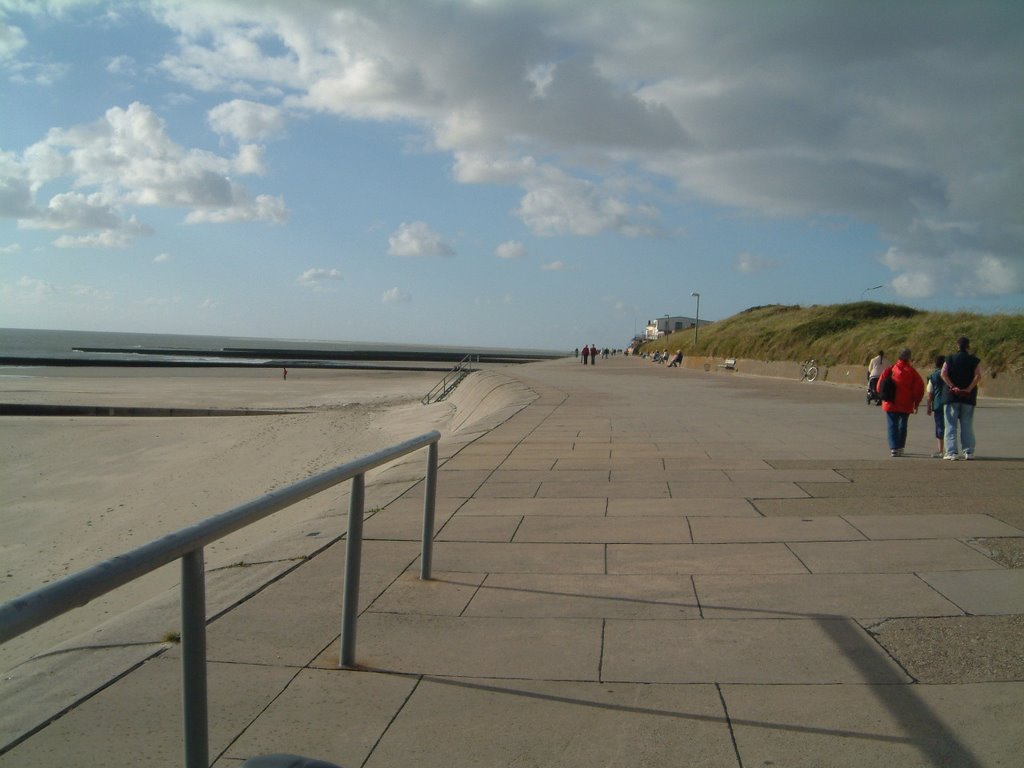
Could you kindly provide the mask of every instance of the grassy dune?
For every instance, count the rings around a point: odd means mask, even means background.
[[[679,331],[643,345],[645,351],[682,349],[685,355],[743,358],[765,360],[801,360],[812,357],[827,365],[863,365],[881,349],[892,360],[901,348],[910,347],[919,366],[930,365],[934,355],[955,352],[955,340],[963,334],[972,339],[972,350],[980,357],[987,371],[1024,375],[1024,314],[1002,315],[927,312],[900,305],[871,302],[806,307],[777,305],[754,307],[699,329],[698,342],[695,346],[693,329]]]

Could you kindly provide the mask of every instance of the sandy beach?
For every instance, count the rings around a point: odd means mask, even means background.
[[[284,381],[280,369],[10,369],[0,369],[0,403],[232,409],[289,409],[291,413],[221,417],[117,417],[5,416],[0,454],[0,599],[7,600],[279,487],[434,428],[443,428],[452,411],[445,402],[423,407],[418,399],[439,380],[436,372],[293,369]],[[178,582],[178,568],[169,566],[1,647],[0,668],[6,669],[167,590]],[[254,548],[265,552],[275,536],[307,526],[307,536],[318,536],[316,520],[346,511],[339,508],[339,495],[347,491],[347,484],[336,494],[324,493],[207,548],[207,570],[243,561]]]

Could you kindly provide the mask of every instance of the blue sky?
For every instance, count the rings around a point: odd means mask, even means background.
[[[565,349],[588,343],[621,347],[654,316],[693,314],[699,291],[702,317],[718,319],[756,305],[837,303],[869,298],[934,309],[1019,313],[1024,305],[1024,4],[1011,2],[688,2],[677,0],[330,2],[326,0],[97,2],[0,0],[0,326]]]

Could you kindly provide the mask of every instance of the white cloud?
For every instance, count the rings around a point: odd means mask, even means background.
[[[112,74],[131,76],[136,75],[136,62],[131,56],[125,55],[119,55],[109,59],[106,66],[106,71]]]
[[[560,260],[554,261],[541,265],[540,269],[543,271],[578,271],[578,267],[571,266]]]
[[[7,24],[0,14],[0,62],[14,58],[20,50],[26,47],[27,42],[23,32],[19,27]]]
[[[526,253],[526,247],[522,242],[513,240],[504,242],[498,245],[495,250],[495,255],[500,258],[505,259],[520,259],[524,257]]]
[[[166,252],[163,252],[154,257],[153,263],[166,263],[172,260],[172,255]]]
[[[735,269],[742,274],[752,274],[777,268],[778,264],[776,261],[752,254],[745,251],[737,255]]]
[[[126,248],[136,240],[133,234],[125,231],[110,229],[78,236],[64,235],[53,241],[53,245],[59,248]]]
[[[199,311],[207,311],[215,309],[220,306],[220,302],[217,301],[211,298],[205,298],[198,306]]]
[[[244,146],[237,158],[225,158],[203,150],[185,148],[170,140],[163,121],[148,106],[135,102],[127,108],[111,107],[99,121],[66,129],[52,128],[44,139],[28,148],[21,159],[0,189],[0,211],[19,217],[21,225],[30,227],[115,229],[125,226],[120,210],[127,206],[149,206],[190,209],[184,220],[188,223],[222,223],[248,221],[284,222],[288,216],[283,198],[260,194],[253,199],[246,189],[231,180],[230,173],[262,171],[260,153]],[[30,194],[45,184],[57,182],[66,177],[76,191],[56,194],[45,208],[33,208]],[[25,200],[25,179],[31,180],[29,200]]]
[[[331,282],[339,281],[343,279],[342,273],[338,270],[333,268],[309,268],[296,278],[296,283],[302,287],[310,289],[315,292],[327,292],[332,290]]]
[[[392,287],[384,292],[381,298],[383,303],[387,304],[402,303],[408,303],[412,301],[412,295],[396,287]]]
[[[218,133],[230,136],[242,143],[269,139],[282,133],[286,123],[286,117],[280,109],[266,104],[239,99],[219,104],[208,112],[208,120],[211,127]]]
[[[616,231],[627,236],[653,236],[659,231],[654,221],[659,214],[652,206],[632,203],[592,182],[574,178],[557,169],[548,167],[524,183],[527,190],[516,213],[534,233],[548,236],[564,234],[595,235],[605,231]]]
[[[21,248],[20,244],[16,243],[12,243],[5,246],[0,246],[0,255],[11,254],[19,252]]]
[[[388,251],[389,255],[406,256],[455,256],[455,249],[444,240],[442,236],[430,228],[425,222],[416,221],[409,223],[403,222],[399,227],[389,238],[389,246]]]

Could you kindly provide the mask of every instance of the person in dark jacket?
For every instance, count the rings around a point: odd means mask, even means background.
[[[895,383],[895,397],[892,402],[884,401],[882,407],[886,414],[888,442],[891,456],[898,457],[903,455],[907,437],[909,415],[916,412],[923,397],[925,388],[923,379],[911,364],[912,355],[910,349],[904,349],[900,352],[897,362],[884,370],[880,377],[880,382],[890,375]]]
[[[977,402],[977,387],[981,377],[980,359],[970,353],[970,339],[962,335],[957,341],[958,352],[948,357],[942,369],[941,378],[946,385],[943,399],[945,426],[945,460],[973,459],[976,445],[973,423],[974,408]],[[959,451],[958,448],[958,425],[959,427]]]

